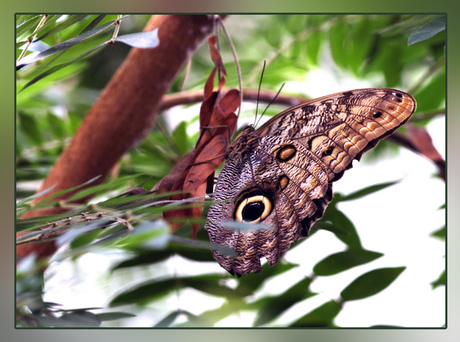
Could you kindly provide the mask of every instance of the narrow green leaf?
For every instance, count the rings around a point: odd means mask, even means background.
[[[386,288],[404,271],[406,267],[397,267],[395,268],[382,268],[370,271],[360,276],[347,286],[340,294],[344,301],[358,300],[372,296],[380,292]]]
[[[290,327],[334,327],[333,321],[335,317],[339,314],[342,308],[336,301],[332,300],[327,302],[303,316],[291,324]]]
[[[93,242],[98,236],[100,234],[100,230],[92,230],[94,231],[83,233],[76,237],[71,241],[70,245],[70,249],[76,249],[81,247],[86,246]]]
[[[47,193],[53,189],[56,185],[54,185],[46,189],[24,199],[17,203],[17,207],[19,207],[26,203],[31,201],[36,198],[46,194]]]
[[[105,182],[105,183],[92,186],[81,190],[67,200],[70,202],[75,201],[103,191],[113,190],[123,186],[126,186],[128,182],[136,178],[138,175],[130,175],[115,179],[109,182]]]
[[[60,318],[49,316],[37,316],[35,317],[40,327],[99,327],[101,322],[97,315],[90,312],[71,312],[63,314]]]
[[[327,276],[336,274],[357,266],[370,262],[382,256],[382,253],[374,252],[361,249],[354,249],[330,255],[325,258],[319,262],[315,265],[313,271],[316,275],[321,276]]]
[[[123,43],[133,47],[142,48],[154,48],[159,45],[158,28],[150,31],[128,34],[116,37],[114,41]]]
[[[48,49],[37,54],[30,55],[24,58],[18,62],[17,69],[24,67],[24,66],[43,59],[52,55],[56,53],[67,49],[92,37],[112,27],[115,21],[111,21],[92,30],[86,32],[76,37],[70,39],[64,42],[54,46]]]
[[[109,304],[110,307],[129,304],[145,304],[163,297],[169,293],[185,287],[192,287],[203,292],[218,296],[233,298],[241,298],[241,294],[237,291],[222,285],[220,285],[222,278],[222,274],[206,274],[206,275],[168,279],[159,281],[148,281],[135,286],[121,293],[111,300]]]
[[[98,229],[105,223],[109,222],[112,219],[108,217],[106,217],[87,223],[79,224],[75,226],[68,231],[61,235],[57,237],[56,242],[57,246],[63,246],[64,244],[72,242],[75,239],[96,229]]]
[[[309,288],[311,282],[311,278],[304,278],[281,295],[270,297],[265,297],[258,301],[250,305],[258,308],[258,315],[253,326],[260,326],[272,321],[288,309],[297,303],[305,299],[315,295],[315,293],[312,293]]]
[[[121,319],[128,318],[136,317],[136,315],[134,314],[123,312],[108,312],[104,313],[96,314],[96,315],[100,321],[109,321]]]
[[[59,33],[66,28],[84,19],[87,15],[70,15],[67,19],[58,23],[55,27],[41,35],[37,37],[34,41],[34,42],[42,40],[47,37],[55,34]]]
[[[87,311],[81,312],[74,312],[66,313],[59,318],[58,321],[59,322],[57,326],[66,327],[96,327],[100,326],[101,322],[97,315]]]
[[[101,177],[99,176],[101,175],[97,176],[96,176],[84,183],[67,189],[61,190],[51,195],[43,200],[42,200],[35,205],[35,209],[40,208],[40,204],[43,202],[47,202],[50,201],[50,200],[60,196],[78,189],[90,184],[94,182]]]
[[[389,182],[372,185],[368,187],[361,189],[350,194],[345,196],[340,196],[340,199],[336,200],[339,202],[354,200],[368,195],[379,191],[398,183],[400,181],[391,181],[393,182]]]
[[[182,312],[181,310],[176,310],[167,315],[167,316],[154,325],[153,327],[169,327]]]
[[[239,291],[220,284],[222,277],[221,275],[206,275],[208,274],[200,276],[183,278],[181,280],[183,284],[189,287],[210,295],[215,296],[221,297],[225,297],[231,300],[234,298],[242,298],[243,296]]]
[[[75,58],[67,62],[57,65],[54,66],[48,69],[27,83],[20,91],[21,92],[27,88],[34,84],[40,80],[66,67],[79,61],[93,53],[102,47],[108,45],[106,44],[108,43],[104,42]]]
[[[169,249],[159,250],[146,251],[129,259],[123,261],[117,264],[111,268],[111,272],[118,269],[142,266],[158,263],[163,261],[167,259],[175,254],[173,250]]]
[[[442,16],[429,22],[420,28],[411,35],[408,40],[408,46],[428,39],[432,37],[438,33],[444,31],[446,28],[446,16]]]
[[[167,280],[155,281],[150,281],[142,283],[122,292],[114,297],[109,304],[110,307],[114,307],[123,305],[134,304],[146,304],[153,301],[163,297],[169,293],[175,291],[179,287],[179,283],[177,279],[165,279]]]

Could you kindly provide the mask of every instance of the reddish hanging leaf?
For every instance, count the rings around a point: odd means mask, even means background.
[[[216,70],[217,70],[216,67],[214,67],[209,76],[205,84],[204,91],[204,96],[205,100],[212,96],[214,85],[214,81]]]
[[[223,76],[227,76],[226,70],[219,51],[216,46],[217,42],[217,40],[216,36],[212,36],[208,38],[208,42],[211,59],[214,64],[218,70],[222,73]]]
[[[439,170],[439,174],[445,181],[445,162],[441,155],[437,150],[433,143],[432,139],[430,135],[425,128],[419,127],[412,125],[407,125],[406,128],[408,133],[407,137],[418,152],[422,154],[436,164]]]
[[[194,150],[183,157],[168,175],[153,188],[162,192],[181,192],[176,195],[170,196],[170,200],[184,200],[192,198],[203,199],[208,188],[212,189],[215,169],[223,162],[232,134],[236,131],[237,117],[235,113],[240,104],[240,92],[234,89],[230,90],[223,95],[221,90],[225,83],[225,77],[220,77],[217,91],[213,92],[215,74],[218,69],[222,75],[227,76],[219,51],[216,47],[216,36],[208,38],[211,58],[215,66],[211,72],[204,86],[204,100],[200,108],[200,133]],[[173,232],[183,224],[184,219],[191,218],[201,218],[202,205],[189,203],[186,207],[163,212],[163,217],[170,222]],[[192,235],[195,240],[199,223],[192,223]]]
[[[221,97],[219,92],[212,93],[210,97],[203,102],[200,112],[200,123],[206,124],[201,127],[201,131],[195,149],[180,160],[169,175],[164,178],[154,189],[162,191],[181,191],[181,193],[170,197],[171,200],[181,200],[200,197],[205,195],[209,179],[213,179],[215,169],[223,162],[231,136],[236,129],[237,117],[234,111],[239,107],[239,91],[231,90]],[[173,232],[182,226],[184,218],[193,218],[200,219],[203,206],[198,203],[195,205],[164,212],[162,217],[170,222]],[[193,238],[196,238],[198,223],[192,223],[192,230]]]
[[[410,140],[420,153],[421,152],[424,156],[435,162],[443,158],[442,157],[433,144],[432,139],[428,132],[424,128],[411,125],[407,125],[406,127],[408,134]]]
[[[174,167],[169,174],[159,181],[152,189],[152,191],[158,191],[161,193],[171,192],[174,185],[181,176],[185,169],[192,161],[195,155],[195,149],[182,157],[177,163]]]

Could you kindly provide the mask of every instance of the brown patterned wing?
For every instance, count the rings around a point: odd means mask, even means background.
[[[269,265],[275,264],[285,253],[293,241],[307,235],[312,224],[321,217],[332,196],[332,183],[340,178],[345,170],[351,167],[352,159],[359,159],[363,152],[375,146],[379,140],[387,136],[407,121],[415,110],[416,102],[409,94],[393,89],[360,89],[323,97],[286,110],[271,119],[255,132],[250,126],[232,143],[229,155],[219,177],[213,198],[214,203],[209,210],[207,227],[211,242],[231,247],[238,254],[234,258],[217,251],[212,252],[219,264],[234,275],[261,271],[261,258],[266,258]],[[230,229],[225,226],[227,221],[238,221],[254,223],[262,223],[271,228],[249,231]]]

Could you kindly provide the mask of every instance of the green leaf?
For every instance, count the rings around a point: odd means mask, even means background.
[[[270,297],[265,297],[249,305],[249,307],[253,307],[258,309],[258,315],[253,326],[261,326],[275,319],[288,309],[297,303],[305,299],[315,295],[315,293],[311,292],[309,288],[311,282],[311,278],[304,278],[281,295]]]
[[[439,229],[429,235],[438,238],[444,241],[445,241],[446,237],[446,227],[444,226]]]
[[[406,267],[397,267],[395,268],[382,268],[370,271],[360,276],[347,286],[340,294],[344,301],[358,300],[372,296],[380,292],[386,288],[404,271]]]
[[[338,210],[334,203],[331,203],[326,210],[323,217],[323,221],[332,223],[332,227],[338,227],[341,229],[337,231],[332,231],[338,239],[347,245],[351,249],[361,249],[361,242],[354,225],[352,221],[342,212]]]
[[[438,33],[444,31],[446,28],[446,16],[442,16],[429,22],[420,28],[411,35],[408,40],[408,46],[428,39],[432,37]]]
[[[323,31],[319,30],[316,31],[311,33],[308,37],[307,42],[306,40],[307,52],[307,56],[308,60],[313,66],[317,66],[320,54],[322,44],[324,40],[323,33]]]
[[[165,296],[170,293],[182,288],[191,287],[203,292],[217,296],[220,296],[232,298],[240,298],[241,294],[237,291],[220,284],[223,275],[217,274],[206,274],[206,275],[168,279],[159,281],[147,281],[136,286],[121,293],[111,300],[109,306],[111,307],[129,304],[145,304]]]
[[[180,287],[178,279],[166,279],[166,280],[157,281],[159,280],[144,282],[129,289],[124,291],[117,295],[110,301],[109,306],[113,307],[130,304],[137,304],[142,305],[159,299],[165,296],[169,293],[175,291]]]
[[[32,115],[26,114],[27,113],[18,112],[19,123],[19,127],[32,142],[37,145],[41,145],[43,142],[43,136],[36,118]]]
[[[340,304],[333,300],[329,300],[331,301],[327,302],[303,316],[291,324],[290,327],[334,327],[333,321],[335,317],[339,314],[342,308]]]
[[[319,276],[327,276],[336,274],[349,269],[363,264],[368,263],[382,256],[382,253],[374,252],[360,249],[358,250],[350,250],[330,255],[316,264],[313,269],[314,273]]]
[[[446,104],[446,87],[445,68],[443,68],[441,72],[439,72],[434,76],[430,79],[426,80],[424,86],[420,89],[413,95],[417,101],[417,112],[427,112],[441,108],[445,108]]]
[[[239,279],[238,278],[239,283],[237,287],[238,291],[246,296],[253,294],[255,291],[261,287],[263,283],[274,277],[289,271],[299,265],[288,263],[284,263],[280,261],[275,265],[269,267],[267,263],[262,266],[262,272],[255,274],[253,273],[245,275]]]
[[[65,138],[66,137],[66,133],[64,120],[63,120],[59,117],[58,116],[48,112],[47,116],[48,122],[50,129],[51,132],[56,139],[60,139],[61,140]]]
[[[349,42],[349,36],[351,28],[350,24],[342,21],[339,21],[330,27],[329,34],[329,42],[331,53],[335,63],[342,68],[348,69],[349,63],[349,59],[351,58],[350,51],[350,44],[346,44]]]
[[[391,181],[393,182],[389,182],[372,185],[368,187],[361,189],[350,194],[345,196],[340,196],[340,197],[337,201],[337,202],[341,202],[353,200],[363,197],[376,192],[384,189],[398,183],[400,181]]]
[[[441,274],[437,280],[431,283],[432,287],[433,290],[440,286],[445,286],[446,284],[446,274],[445,269]]]
[[[158,28],[150,31],[128,34],[116,37],[114,41],[123,43],[133,47],[142,48],[154,48],[159,45]]]
[[[76,237],[71,241],[70,248],[74,249],[88,245],[96,239],[100,233],[100,231],[96,229],[97,230],[90,231],[82,234]]]
[[[381,51],[382,62],[381,67],[383,69],[383,73],[385,77],[386,86],[391,87],[395,87],[401,83],[401,76],[404,65],[402,60],[403,50],[402,46],[397,42],[386,44],[384,50]]]
[[[188,125],[187,122],[183,121],[176,127],[172,134],[172,138],[177,148],[181,155],[186,155],[189,151],[189,144],[186,130]]]
[[[360,17],[358,22],[354,24],[350,51],[352,58],[349,59],[351,69],[356,76],[359,76],[362,67],[365,62],[374,40],[374,32],[372,22],[367,15]]]
[[[143,222],[137,226],[134,231],[126,235],[114,243],[112,246],[117,248],[134,249],[140,248],[141,249],[148,249],[153,248],[158,249],[162,249],[166,247],[170,237],[169,234],[169,226],[164,220],[157,220],[155,221],[149,221]]]

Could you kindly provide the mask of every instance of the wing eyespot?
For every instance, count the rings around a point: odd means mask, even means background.
[[[235,213],[235,220],[241,222],[253,223],[257,223],[263,220],[271,213],[273,209],[273,205],[271,200],[267,197],[262,195],[254,195],[249,197],[245,198],[238,202]]]

